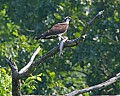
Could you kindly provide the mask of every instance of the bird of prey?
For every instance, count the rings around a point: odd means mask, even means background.
[[[41,39],[50,39],[59,37],[63,39],[62,34],[63,36],[64,32],[65,34],[69,26],[69,22],[71,21],[71,18],[67,16],[63,21],[62,23],[58,23],[56,24],[50,29],[39,36],[35,38],[36,40]]]

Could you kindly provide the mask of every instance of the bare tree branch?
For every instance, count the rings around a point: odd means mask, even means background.
[[[103,88],[114,83],[120,79],[120,71],[117,75],[116,73],[116,76],[111,78],[108,80],[104,82],[97,85],[93,86],[80,90],[76,90],[72,92],[65,95],[66,96],[73,96],[87,92],[92,91],[98,89]]]
[[[57,46],[55,47],[48,52],[43,56],[41,57],[36,61],[30,64],[31,65],[26,68],[24,68],[28,70],[22,71],[18,72],[20,73],[20,78],[24,77],[24,76],[28,75],[34,71],[37,65],[38,67],[39,65],[39,64],[47,59],[52,56],[59,52],[59,46]],[[87,31],[87,30],[89,27],[90,26],[96,21],[97,21],[97,19],[101,18],[103,14],[104,11],[100,11],[91,21],[87,23],[83,30],[81,37],[71,40],[68,40],[66,43],[65,41],[64,48],[67,47],[71,47],[76,46],[82,42],[83,42],[85,38],[83,38],[85,35]]]
[[[30,67],[29,66],[27,70],[23,72],[19,75],[20,77],[21,78],[25,76],[30,74],[31,73],[35,70],[36,66],[39,66],[40,63],[44,61],[48,58],[52,56],[58,52],[59,52],[59,46],[55,47],[51,50],[48,52],[43,56],[36,61],[31,64]]]
[[[31,65],[33,62],[33,61],[38,53],[39,53],[40,49],[40,47],[38,47],[32,56],[28,64],[19,71],[19,75],[20,75],[28,70]]]
[[[6,62],[7,60],[9,67],[10,65],[11,70],[14,71],[18,72],[18,70],[17,65],[13,62],[11,58],[6,57]]]
[[[101,11],[91,20],[86,24],[83,30],[83,34],[85,34],[89,28],[95,21],[103,16],[104,10]]]

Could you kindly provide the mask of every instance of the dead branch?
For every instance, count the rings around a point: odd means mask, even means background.
[[[10,65],[11,70],[14,71],[18,72],[18,69],[16,64],[12,61],[11,57],[7,58],[9,57],[6,57],[6,62],[7,60],[9,67]]]
[[[40,49],[40,47],[38,47],[32,56],[28,64],[19,71],[19,75],[20,75],[28,70],[31,65],[33,62],[33,61],[38,53],[39,53]]]
[[[85,89],[77,90],[74,91],[65,95],[66,96],[73,96],[87,92],[92,91],[94,90],[103,88],[114,83],[120,79],[120,72],[117,74],[115,74],[117,75],[104,82],[97,85],[86,88]]]

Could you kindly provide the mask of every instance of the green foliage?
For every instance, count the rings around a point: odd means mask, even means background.
[[[11,84],[12,82],[12,77],[10,75],[9,77],[10,73],[8,76],[8,72],[6,72],[5,68],[0,68],[0,96],[11,96],[13,94],[11,92],[12,88]]]
[[[72,17],[72,21],[70,25],[69,29],[66,35],[71,39],[81,36],[82,31],[86,23],[92,19],[99,11],[104,10],[105,12],[104,16],[89,28],[85,41],[79,45],[71,48],[65,48],[64,55],[60,57],[58,54],[39,65],[35,72],[33,72],[33,76],[26,78],[22,80],[22,85],[21,89],[23,94],[33,94],[50,95],[54,95],[54,94],[58,95],[67,93],[72,91],[76,89],[80,89],[84,88],[98,84],[107,80],[113,76],[120,71],[120,55],[119,57],[120,51],[120,4],[119,0],[70,0],[34,0],[36,1],[30,0],[9,0],[6,2],[2,0],[0,2],[0,45],[1,46],[0,51],[0,66],[8,68],[6,61],[6,56],[11,56],[20,69],[28,63],[33,53],[39,45],[41,47],[41,51],[36,59],[43,55],[55,46],[57,45],[58,41],[57,39],[53,40],[45,40],[35,41],[34,37],[46,31],[53,25],[58,22],[62,21],[64,17],[68,16]],[[97,90],[92,92],[84,93],[85,96],[93,95],[110,94],[120,94],[120,83],[119,81],[109,86],[104,89]],[[7,77],[5,75],[10,74],[8,73],[3,75],[3,77]],[[38,76],[39,73],[42,73],[42,75]]]
[[[26,90],[22,92],[25,94],[27,91],[30,95],[31,94],[34,92],[32,91],[36,89],[36,86],[35,85],[42,81],[41,77],[39,77],[43,74],[37,74],[39,75],[29,77],[25,79],[27,80],[24,81],[23,79],[22,83],[23,83],[21,87],[23,88],[20,88]]]

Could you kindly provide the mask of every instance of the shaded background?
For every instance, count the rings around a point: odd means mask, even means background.
[[[83,28],[87,22],[91,20],[99,11],[104,10],[105,12],[104,17],[91,26],[84,42],[77,46],[70,48],[65,48],[63,56],[56,55],[50,58],[40,65],[33,74],[29,77],[22,79],[21,89],[23,94],[38,94],[45,95],[64,94],[72,91],[76,89],[80,89],[84,88],[98,84],[107,80],[113,76],[120,71],[120,11],[120,0],[1,0],[0,3],[0,63],[0,90],[0,95],[7,94],[7,96],[11,93],[11,73],[10,69],[7,64],[6,60],[6,56],[11,57],[16,63],[20,69],[26,65],[29,61],[31,56],[38,46],[41,46],[41,51],[36,59],[41,56],[42,56],[52,48],[57,45],[58,41],[57,39],[53,40],[40,40],[38,41],[34,40],[35,36],[41,34],[50,28],[55,24],[62,21],[66,16],[70,16],[72,18],[72,22],[70,22],[70,26],[68,31],[66,35],[71,39],[73,39],[80,36]],[[85,96],[91,95],[104,94],[120,94],[120,81],[119,81],[103,89],[93,91],[93,92],[84,93]]]

